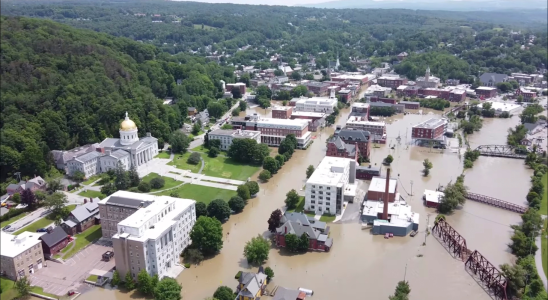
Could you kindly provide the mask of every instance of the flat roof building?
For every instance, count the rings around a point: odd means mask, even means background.
[[[418,230],[419,220],[419,214],[411,211],[411,206],[404,201],[400,200],[388,203],[388,216],[389,220],[385,220],[381,219],[384,209],[384,201],[376,201],[368,200],[363,202],[363,209],[361,219],[363,223],[372,224],[373,228],[372,230],[373,234],[382,234],[391,233],[396,236],[405,236],[414,230]]]
[[[412,138],[415,139],[432,139],[430,140],[438,139],[444,135],[447,130],[448,124],[447,119],[439,119],[433,118],[427,120],[412,127]]]
[[[124,191],[118,191],[113,194],[103,199],[98,202],[99,210],[99,214],[101,217],[102,237],[108,239],[109,239],[118,232],[118,223],[125,219],[141,208],[146,207],[152,203],[156,198],[156,196],[151,194],[143,194]]]
[[[296,136],[299,148],[306,148],[311,141],[311,133],[308,131],[309,121],[304,119],[285,119],[263,118],[256,114],[244,118],[238,117],[231,118],[231,124],[235,127],[245,130],[260,131],[261,133],[261,142],[270,146],[278,146],[285,137],[290,134],[294,134]]]
[[[380,177],[373,177],[370,183],[367,195],[367,200],[380,201],[382,202],[384,199],[386,183],[386,178]],[[397,180],[390,178],[389,181],[389,193],[388,197],[390,203],[396,201],[397,185]]]
[[[338,100],[334,97],[330,98],[326,97],[315,97],[311,98],[302,98],[295,102],[295,108],[297,111],[320,112],[324,113],[329,114],[333,113],[334,109],[337,105]]]
[[[22,277],[28,276],[37,270],[42,268],[44,260],[43,250],[41,244],[42,242],[39,238],[45,233],[41,233],[25,231],[18,235],[14,235],[8,234],[2,231],[0,234],[0,274],[1,274],[12,280],[17,280]]]
[[[119,223],[117,232],[112,238],[115,256],[116,268],[122,278],[129,272],[135,280],[140,270],[145,270],[152,275],[158,274],[159,278],[166,276],[174,278],[185,268],[179,262],[181,252],[191,243],[189,234],[196,220],[195,200],[177,198],[166,196],[153,196],[155,201],[146,207],[141,208]],[[140,194],[133,193],[137,199]]]
[[[428,207],[436,208],[438,207],[441,200],[443,199],[444,193],[442,192],[430,190],[425,190],[423,196],[423,200],[425,201],[425,205]]]
[[[257,143],[261,143],[261,131],[241,130],[242,129],[230,130],[218,129],[208,133],[208,138],[211,142],[211,140],[220,140],[221,144],[220,146],[220,150],[228,150],[232,143],[234,139],[254,139]]]

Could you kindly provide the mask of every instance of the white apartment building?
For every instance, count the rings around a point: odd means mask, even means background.
[[[251,139],[256,140],[257,143],[261,143],[261,131],[240,130],[242,129],[232,130],[227,130],[219,129],[208,133],[208,137],[209,141],[214,140],[221,140],[220,150],[228,150],[232,143],[234,139]]]
[[[350,116],[346,123],[346,127],[351,128],[359,129],[368,131],[373,134],[383,137],[386,137],[386,122],[381,122],[367,121],[360,117],[356,116]]]
[[[317,214],[340,214],[342,211],[343,203],[345,199],[345,193],[355,193],[355,188],[349,187],[355,185],[356,163],[353,159],[338,157],[329,157],[325,156],[306,183],[305,194],[305,204],[304,209],[307,211],[313,211]]]
[[[324,113],[329,114],[333,113],[334,109],[337,105],[338,100],[334,97],[315,97],[311,98],[303,98],[297,101],[296,102],[296,111],[315,112],[320,112]]]
[[[270,146],[279,146],[281,142],[288,134],[295,134],[298,144],[298,148],[305,148],[311,143],[311,133],[308,131],[309,121],[302,119],[286,119],[264,118],[256,114],[243,118],[233,117],[231,120],[231,124],[235,127],[245,130],[260,131],[261,142]]]
[[[83,173],[87,179],[88,178],[100,172],[100,158],[102,155],[102,153],[94,151],[95,152],[90,152],[82,155],[78,157],[75,157],[67,163],[67,170],[68,174],[72,176],[75,172],[79,171]]]
[[[195,200],[183,199],[166,196],[157,196],[152,204],[141,208],[119,223],[117,227],[118,231],[112,238],[116,264],[116,268],[123,278],[129,271],[134,279],[143,268],[151,275],[158,274],[159,278],[166,276],[175,278],[184,268],[180,263],[180,255],[185,248],[191,244],[190,232],[196,220]],[[135,193],[135,198],[139,199],[143,194]]]

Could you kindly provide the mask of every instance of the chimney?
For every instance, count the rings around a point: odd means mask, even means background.
[[[287,226],[284,227],[285,231],[285,234],[287,234]]]
[[[386,182],[385,189],[384,199],[383,216],[383,220],[388,220],[388,212],[389,196],[389,192],[390,174],[390,168],[387,168]]]
[[[90,197],[90,203],[93,203],[93,198]]]
[[[84,199],[84,204],[88,203],[87,202],[87,198]]]

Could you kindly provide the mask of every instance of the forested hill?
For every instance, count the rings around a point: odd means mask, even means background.
[[[46,175],[52,166],[51,149],[64,149],[100,141],[107,137],[117,137],[120,122],[127,110],[140,129],[139,134],[150,132],[154,136],[165,140],[173,130],[180,128],[187,106],[195,106],[202,109],[221,92],[219,81],[234,82],[233,69],[183,54],[173,56],[159,51],[156,47],[140,43],[124,38],[117,38],[104,34],[75,28],[45,20],[23,18],[1,17],[1,69],[0,73],[1,111],[0,179],[4,180],[16,171],[21,171],[23,175]],[[176,106],[162,105],[162,99],[166,96],[175,96],[180,100]],[[176,85],[176,79],[182,79],[182,85]]]

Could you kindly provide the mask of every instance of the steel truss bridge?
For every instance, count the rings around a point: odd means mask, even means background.
[[[510,158],[525,159],[527,155],[523,153],[520,153],[517,147],[506,145],[479,145],[475,150],[480,152],[480,155],[484,156],[505,157]]]

